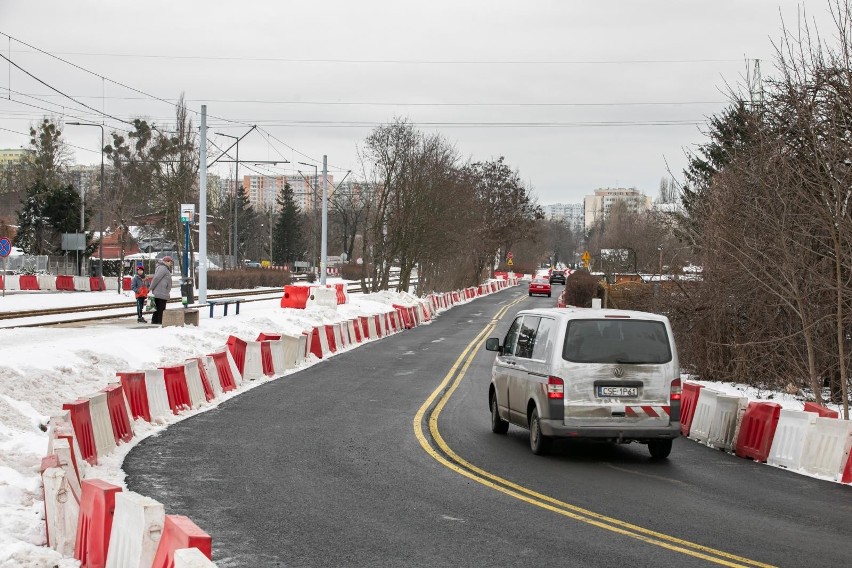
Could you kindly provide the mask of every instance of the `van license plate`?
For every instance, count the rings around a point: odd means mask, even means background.
[[[638,396],[638,387],[603,386],[598,386],[598,397],[634,397]]]

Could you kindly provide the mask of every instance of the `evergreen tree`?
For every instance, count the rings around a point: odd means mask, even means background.
[[[279,211],[274,229],[273,244],[273,261],[277,264],[288,264],[303,258],[305,249],[300,220],[301,213],[298,206],[295,202],[292,189],[289,183],[285,183],[277,199]]]
[[[49,188],[42,179],[29,187],[18,214],[18,229],[14,244],[26,253],[38,255],[55,254],[61,250],[61,234],[74,232],[79,230],[80,197],[71,185]]]

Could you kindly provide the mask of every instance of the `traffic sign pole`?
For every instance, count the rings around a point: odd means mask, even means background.
[[[3,236],[0,240],[0,256],[3,260],[3,276],[2,297],[5,297],[6,279],[6,259],[11,252],[12,244],[9,238]]]

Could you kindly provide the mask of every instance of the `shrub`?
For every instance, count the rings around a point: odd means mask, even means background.
[[[244,268],[242,269],[216,270],[207,272],[207,281],[208,289],[245,289],[257,287],[282,287],[292,282],[290,271],[264,269]],[[196,288],[199,283],[195,282]]]
[[[597,277],[593,276],[587,272],[579,270],[572,273],[566,280],[564,294],[565,304],[578,307],[591,307],[593,298],[602,298],[603,294],[603,289]]]

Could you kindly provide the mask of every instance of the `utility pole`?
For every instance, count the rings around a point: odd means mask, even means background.
[[[234,229],[233,246],[234,268],[239,267],[238,232],[238,216],[240,191],[239,170],[239,141],[257,128],[254,124],[246,133],[239,137],[222,133],[215,133],[218,135],[234,139],[235,143],[231,146],[236,146],[235,173],[235,192],[234,215]],[[215,164],[220,159],[218,158],[209,165]],[[224,156],[230,148],[223,153]]]
[[[199,303],[206,303],[207,297],[207,186],[207,125],[206,121],[207,115],[207,105],[201,105],[200,150],[199,215],[199,268],[198,281]]]
[[[68,122],[67,125],[93,126],[101,128],[101,144],[100,151],[101,157],[100,180],[100,192],[99,223],[100,227],[99,254],[98,277],[103,277],[103,241],[105,228],[103,219],[104,199],[104,135],[104,129],[103,125],[94,123]],[[121,267],[119,267],[119,280],[121,276]],[[119,285],[119,293],[121,291]],[[81,219],[81,226],[83,222]]]
[[[311,241],[312,248],[311,261],[312,263],[316,263],[317,259],[316,238],[316,212],[318,208],[317,206],[318,176],[318,169],[316,165],[304,162],[298,162],[298,164],[309,166],[314,168],[315,172],[314,179],[311,189],[311,197],[312,213],[314,229]]]
[[[327,188],[328,184],[327,167],[327,155],[323,155],[323,179],[322,206],[322,219],[321,228],[322,232],[321,241],[321,253],[320,266],[321,274],[320,283],[326,285],[327,261]]]

